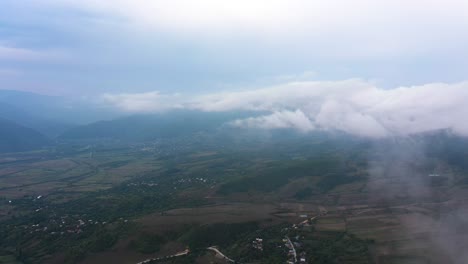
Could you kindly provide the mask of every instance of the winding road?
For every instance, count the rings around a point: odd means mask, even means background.
[[[297,255],[296,250],[293,243],[291,241],[289,237],[287,235],[286,238],[291,247],[291,249],[293,252],[294,259],[294,263],[297,263]]]
[[[218,255],[222,257],[224,259],[230,262],[234,263],[236,262],[232,259],[231,259],[225,255],[215,247],[213,246],[209,247],[208,246],[207,250],[210,250],[214,252]]]

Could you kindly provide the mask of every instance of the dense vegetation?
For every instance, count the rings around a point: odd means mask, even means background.
[[[258,192],[271,192],[286,184],[290,181],[294,179],[306,177],[319,177],[320,180],[316,187],[318,191],[325,192],[330,190],[339,185],[348,183],[360,179],[352,174],[354,173],[352,168],[346,166],[344,161],[338,158],[332,157],[324,157],[320,159],[288,162],[285,167],[283,163],[279,166],[273,165],[273,168],[260,172],[252,172],[252,175],[244,176],[228,182],[222,185],[219,190],[219,194],[229,194],[237,192],[245,192],[249,191]]]

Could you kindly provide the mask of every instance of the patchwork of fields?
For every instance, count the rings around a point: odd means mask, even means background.
[[[282,263],[289,257],[282,240],[286,236],[294,237],[299,251],[311,261],[345,261],[349,263],[442,263],[453,255],[463,255],[467,234],[458,231],[465,223],[466,201],[468,193],[464,186],[451,184],[463,179],[459,171],[447,165],[441,165],[450,178],[448,182],[438,185],[425,184],[416,193],[412,182],[370,175],[360,155],[348,153],[348,147],[330,145],[325,153],[321,142],[314,142],[300,157],[284,153],[298,153],[291,145],[275,146],[276,153],[267,145],[236,147],[171,145],[87,146],[66,151],[54,149],[44,152],[4,154],[0,157],[0,214],[2,242],[1,259],[7,262],[81,263],[135,263],[147,259],[169,256],[190,248],[190,256],[174,259],[170,263],[190,263],[217,260],[216,256],[202,249],[215,245],[232,258],[255,263]],[[251,244],[259,235],[265,238],[264,246],[270,253],[253,251]],[[233,229],[239,230],[228,238],[219,235]],[[453,227],[442,230],[440,225],[450,223]],[[417,176],[424,183],[424,169]],[[356,250],[345,250],[344,244]]]

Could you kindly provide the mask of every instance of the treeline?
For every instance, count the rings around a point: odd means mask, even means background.
[[[359,263],[361,264],[372,263],[368,247],[371,241],[358,238],[354,235],[343,232],[329,232],[325,233],[311,233],[305,236],[303,242],[303,247],[307,253],[308,258],[311,263],[336,264],[339,263]]]

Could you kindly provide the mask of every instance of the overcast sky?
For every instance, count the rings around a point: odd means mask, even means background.
[[[468,127],[463,120],[468,116],[468,0],[352,0],[239,0],[233,1],[211,0],[2,0],[0,6],[0,88],[32,91],[38,93],[86,98],[95,103],[130,113],[157,112],[175,109],[189,109],[203,111],[234,111],[239,110],[260,111],[266,115],[232,121],[231,125],[269,129],[292,128],[305,132],[321,129],[340,130],[362,136],[383,137],[391,135],[404,135],[448,128],[456,133],[468,136]]]
[[[438,82],[452,83],[465,80],[468,67],[468,0],[393,0],[389,1],[359,0],[352,1],[324,0],[239,0],[233,1],[211,0],[78,0],[1,0],[0,5],[0,80],[2,89],[19,89],[51,94],[88,95],[107,93],[127,93],[156,91],[164,93],[193,93],[258,87],[293,80],[340,80],[357,78],[370,81],[384,88],[392,88]]]

